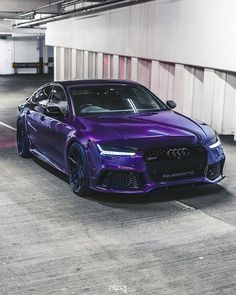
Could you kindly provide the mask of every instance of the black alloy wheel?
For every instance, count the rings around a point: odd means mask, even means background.
[[[89,178],[88,167],[85,155],[83,150],[79,143],[75,142],[76,143],[73,143],[69,149],[67,157],[69,181],[72,188],[75,193],[81,196],[87,194],[89,191]]]

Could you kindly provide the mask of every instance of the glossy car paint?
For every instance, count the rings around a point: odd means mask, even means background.
[[[124,115],[116,114],[111,115],[107,114],[82,116],[75,116],[69,90],[71,86],[76,86],[110,84],[138,84],[133,82],[114,80],[89,80],[87,81],[65,81],[52,83],[63,87],[67,95],[69,111],[68,116],[61,119],[58,119],[46,116],[36,110],[29,109],[29,101],[19,106],[19,118],[26,128],[28,137],[31,144],[31,152],[39,158],[67,174],[67,152],[70,145],[76,141],[80,143],[84,150],[89,164],[90,188],[98,191],[134,194],[148,192],[156,188],[183,184],[201,182],[214,183],[219,181],[223,176],[211,181],[205,176],[201,178],[190,178],[178,180],[169,180],[164,182],[154,183],[150,179],[146,169],[143,157],[144,150],[151,147],[168,146],[175,146],[202,145],[208,150],[208,166],[226,158],[221,146],[214,149],[209,148],[210,143],[215,137],[215,133],[212,128],[200,122],[194,121],[170,109],[156,113],[128,114]],[[144,175],[146,183],[145,187],[141,190],[136,190],[118,191],[98,186],[98,180],[102,172],[107,170],[140,172]],[[100,155],[97,144],[119,147],[134,147],[138,149],[137,155],[131,157],[125,156],[121,156],[105,157]]]

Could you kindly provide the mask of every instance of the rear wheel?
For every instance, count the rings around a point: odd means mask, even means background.
[[[32,155],[29,150],[29,142],[26,131],[23,125],[20,121],[18,121],[17,126],[17,147],[19,155],[24,158],[28,158],[32,156]]]
[[[89,176],[88,167],[85,155],[83,150],[79,143],[73,143],[69,149],[67,156],[68,169],[69,179],[70,184],[74,192],[75,193],[81,196],[86,194],[89,193]]]

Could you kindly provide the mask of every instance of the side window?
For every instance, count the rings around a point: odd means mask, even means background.
[[[35,104],[42,106],[47,106],[48,102],[49,104],[50,93],[51,95],[52,87],[50,86],[48,86],[43,88],[38,91],[32,96],[31,101],[32,102]]]
[[[52,106],[59,106],[63,114],[66,115],[68,112],[68,105],[65,93],[62,87],[58,86],[54,86],[51,97],[49,105]]]

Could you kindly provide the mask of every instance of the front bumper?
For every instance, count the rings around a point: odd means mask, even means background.
[[[157,179],[153,180],[147,168],[147,164],[144,158],[144,152],[140,151],[133,157],[116,156],[110,157],[101,157],[95,145],[93,145],[89,148],[88,155],[90,166],[90,188],[97,191],[110,193],[133,194],[143,194],[159,188],[198,183],[216,183],[224,178],[223,170],[225,159],[224,151],[221,146],[211,150],[208,146],[201,146],[205,148],[207,158],[204,170],[200,175],[188,173],[184,173],[178,177],[163,179]]]

